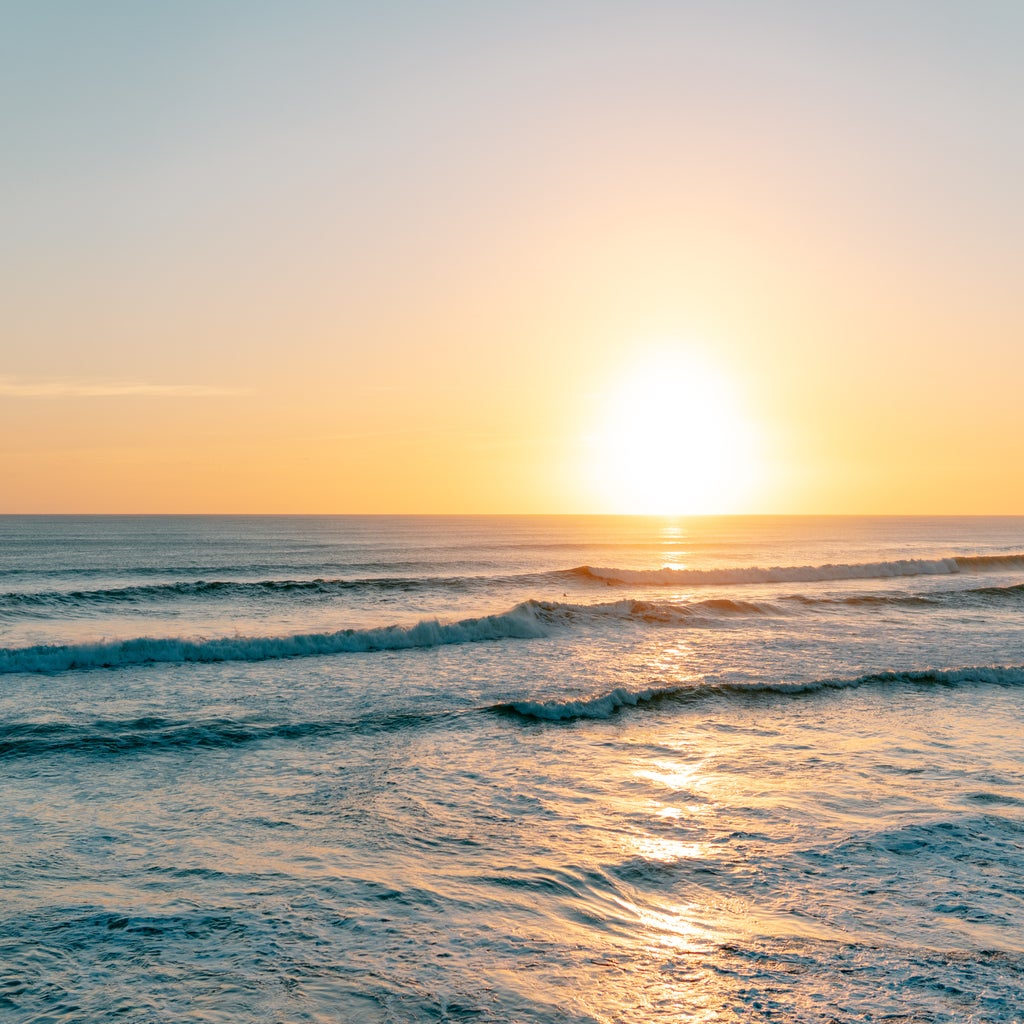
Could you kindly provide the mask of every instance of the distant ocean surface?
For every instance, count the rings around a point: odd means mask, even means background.
[[[384,1022],[1011,1022],[1024,1020],[1024,518],[36,517],[0,516],[0,1020],[13,1023]]]

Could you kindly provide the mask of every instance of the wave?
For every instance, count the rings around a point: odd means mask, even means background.
[[[276,721],[254,718],[173,719],[157,716],[122,719],[66,721],[27,721],[0,723],[0,760],[67,755],[102,757],[179,751],[185,749],[222,749],[264,742],[309,742],[351,734],[375,734],[436,726],[472,715],[493,715],[525,721],[559,723],[587,720],[609,720],[623,712],[648,710],[660,705],[691,704],[718,698],[736,699],[799,698],[827,691],[872,686],[952,687],[976,685],[1024,686],[1024,666],[989,666],[876,673],[854,677],[790,683],[778,682],[736,683],[704,679],[635,689],[621,687],[589,697],[566,699],[521,699],[475,708],[440,707],[434,711],[387,709],[347,718]],[[1004,796],[979,793],[977,802],[1013,801]]]
[[[584,604],[531,600],[519,607],[529,607],[538,620],[548,625],[563,626],[583,626],[610,620],[672,625],[677,624],[701,625],[741,616],[765,616],[782,613],[777,606],[768,602],[756,602],[719,598],[688,602],[650,601],[626,598],[618,601],[594,604]]]
[[[88,589],[62,590],[10,591],[0,593],[0,615],[6,611],[47,613],[53,611],[60,613],[83,607],[121,606],[182,600],[255,600],[266,598],[299,596],[326,597],[346,595],[355,592],[380,592],[419,593],[439,590],[469,592],[505,585],[564,583],[566,575],[563,571],[502,576],[379,576],[359,578],[338,578],[235,580],[191,580]]]
[[[381,577],[361,579],[324,579],[296,580],[292,579],[251,581],[203,580],[67,591],[13,591],[0,594],[0,609],[40,608],[45,609],[62,609],[85,605],[133,604],[166,600],[205,598],[251,599],[255,597],[298,594],[323,595],[340,594],[358,590],[373,590],[411,592],[439,588],[468,588],[476,582],[472,577],[426,578],[408,577]]]
[[[848,605],[934,606],[947,603],[962,607],[1024,601],[1024,584],[1001,588],[991,587],[926,595],[899,594],[859,595],[837,598],[815,598],[802,595],[783,596],[774,603],[721,598],[682,602],[629,599],[593,604],[527,600],[505,612],[444,623],[430,618],[409,626],[396,625],[283,636],[241,636],[214,638],[145,637],[67,645],[38,645],[20,648],[0,648],[0,675],[14,673],[45,673],[166,663],[256,661],[435,647],[486,641],[541,639],[559,628],[587,628],[609,622],[702,628],[720,626],[732,618],[780,616],[794,613],[791,609],[841,604]]]
[[[487,710],[498,713],[512,714],[527,718],[552,721],[568,721],[580,719],[608,719],[624,708],[653,703],[672,697],[682,696],[694,688],[682,686],[668,686],[668,687],[633,690],[617,688],[607,693],[587,699],[562,701],[517,701],[494,705]]]
[[[990,570],[1024,569],[1024,554],[962,556],[863,563],[763,567],[742,566],[714,569],[675,569],[642,570],[580,566],[570,569],[502,575],[378,575],[361,577],[269,578],[252,580],[222,579],[187,579],[91,588],[36,590],[12,590],[0,593],[0,616],[25,615],[48,617],[93,608],[132,606],[196,600],[242,601],[296,597],[327,598],[361,592],[400,593],[487,591],[496,587],[534,585],[543,587],[587,584],[607,586],[659,586],[670,587],[764,583],[813,582],[921,576],[953,575]],[[150,572],[166,574],[171,570],[132,570],[135,576]],[[862,599],[865,604],[877,600],[870,595]]]
[[[561,722],[583,719],[608,719],[625,709],[667,702],[697,702],[715,697],[748,698],[757,699],[774,696],[797,697],[835,690],[843,690],[871,686],[933,686],[952,687],[968,685],[1024,686],[1024,666],[986,666],[974,667],[878,672],[847,678],[829,678],[804,682],[767,681],[759,682],[735,682],[704,680],[693,683],[635,690],[617,688],[607,693],[584,699],[541,701],[515,701],[493,705],[485,710],[493,713],[537,720]]]
[[[797,604],[805,607],[842,605],[851,607],[880,605],[914,607],[950,605],[961,607],[996,606],[1021,602],[1024,598],[1024,583],[1001,587],[988,587],[937,591],[930,593],[889,593],[859,594],[840,597],[818,597],[796,594],[781,598],[780,602]]]
[[[187,578],[198,576],[229,579],[233,576],[260,574],[266,576],[294,577],[314,571],[321,574],[332,573],[360,573],[374,576],[397,572],[422,573],[435,563],[424,560],[382,560],[376,561],[335,563],[319,561],[313,565],[308,561],[280,562],[246,562],[244,567],[228,563],[191,563],[113,566],[104,564],[50,567],[0,567],[0,580],[90,578],[136,578],[156,577],[164,579]],[[446,566],[461,565],[468,567],[478,564],[473,562],[459,563],[448,560]]]
[[[432,647],[485,641],[539,639],[559,628],[584,628],[610,622],[672,626],[713,627],[733,618],[789,615],[823,606],[991,606],[1024,601],[1024,584],[943,591],[927,594],[857,594],[839,597],[819,597],[797,594],[779,597],[773,602],[720,597],[694,601],[655,601],[626,598],[611,602],[584,604],[528,599],[506,612],[444,623],[430,618],[409,626],[396,625],[283,636],[239,636],[215,638],[145,637],[67,645],[38,645],[20,648],[0,648],[0,675],[14,673],[55,673],[63,671],[163,663],[254,661]],[[243,586],[312,587],[328,583],[320,580],[306,583],[264,581]],[[229,587],[235,584],[182,584],[178,587]],[[387,580],[384,585],[397,585],[398,580]]]
[[[122,641],[67,645],[40,645],[23,648],[0,649],[0,674],[24,672],[55,673],[72,670],[120,667],[160,663],[251,661],[433,647],[491,640],[536,638],[544,635],[543,628],[528,602],[506,613],[442,624],[435,619],[421,621],[409,627],[395,625],[360,630],[346,629],[328,633],[281,636],[198,639],[141,637]]]
[[[0,759],[70,754],[101,757],[142,752],[146,753],[199,748],[219,749],[275,740],[304,740],[346,733],[371,734],[419,727],[454,714],[447,712],[435,714],[377,713],[350,720],[324,720],[277,722],[224,718],[193,720],[173,720],[152,716],[134,719],[85,722],[20,722],[0,725]]]
[[[571,575],[609,585],[684,586],[802,582],[819,582],[864,579],[881,579],[926,575],[953,575],[983,571],[1024,569],[1024,553],[999,555],[954,556],[932,559],[908,559],[876,562],[764,567],[753,566],[710,569],[678,569],[638,570],[581,566],[567,572]]]
[[[406,627],[398,625],[289,636],[237,637],[203,639],[138,637],[121,641],[0,649],[0,673],[45,673],[163,663],[254,661],[435,647],[485,641],[538,639],[549,635],[550,628],[573,627],[611,620],[664,624],[707,624],[730,616],[770,614],[777,610],[770,605],[713,598],[707,601],[684,603],[627,600],[594,605],[527,600],[507,612],[443,623],[431,618]]]

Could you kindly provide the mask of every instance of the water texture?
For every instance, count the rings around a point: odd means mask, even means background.
[[[771,519],[279,517],[0,517],[0,761],[5,793],[0,848],[0,1020],[15,1022],[825,1021],[1016,1022],[1024,1016],[1024,519]]]

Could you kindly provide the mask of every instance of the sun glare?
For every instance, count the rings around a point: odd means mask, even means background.
[[[756,433],[740,405],[734,386],[714,367],[699,357],[674,352],[653,354],[631,364],[604,393],[596,427],[590,435],[594,484],[603,505],[613,512],[670,515],[745,512],[757,482]]]

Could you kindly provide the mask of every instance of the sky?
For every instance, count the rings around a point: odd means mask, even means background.
[[[1016,0],[509,2],[48,2],[0,0],[0,512],[505,513],[1024,513],[1024,5]]]

